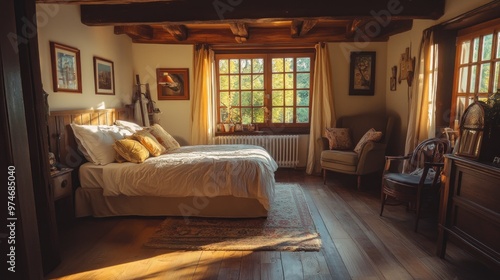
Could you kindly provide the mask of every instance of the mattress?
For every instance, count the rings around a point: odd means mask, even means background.
[[[151,157],[141,164],[129,163],[113,163],[102,166],[86,163],[81,166],[79,171],[81,187],[85,189],[101,189],[103,196],[156,197],[232,197],[256,199],[262,204],[265,209],[269,209],[269,204],[274,195],[274,173],[277,169],[277,164],[262,147],[250,145],[200,145],[198,146],[185,146],[158,157]]]

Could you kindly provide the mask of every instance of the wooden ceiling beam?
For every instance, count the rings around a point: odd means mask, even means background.
[[[265,19],[282,20],[289,20],[293,18],[316,19],[350,19],[354,17],[361,18],[378,18],[382,20],[411,19],[417,18],[422,19],[436,19],[443,15],[445,0],[396,0],[378,1],[356,0],[345,1],[335,0],[328,1],[322,0],[295,1],[281,0],[224,1],[220,0],[211,1],[201,0],[177,0],[175,1],[146,2],[117,5],[81,5],[81,22],[87,25],[110,25],[174,23],[229,22],[240,19],[249,20],[261,20]]]
[[[145,39],[148,40],[153,38],[153,29],[151,26],[143,25],[139,25],[135,26],[116,26],[114,27],[114,31],[115,35],[126,34],[133,38]]]
[[[316,43],[321,41],[326,42],[343,42],[347,41],[345,37],[345,27],[317,27],[310,31],[307,36],[295,38],[290,38],[290,29],[287,27],[277,27],[273,28],[257,28],[248,30],[251,34],[245,42],[245,45],[258,44],[287,44]],[[161,27],[154,27],[154,38],[150,39],[144,39],[130,36],[135,43],[177,44],[234,44],[235,40],[235,36],[230,29],[216,29],[195,28],[189,29],[189,37],[184,41],[178,41],[166,32],[162,32]],[[369,41],[379,42],[384,40],[378,38],[374,38]]]
[[[233,22],[235,23],[230,23],[230,27],[231,31],[235,37],[236,42],[241,43],[246,42],[249,36],[247,24],[243,22]]]
[[[319,20],[298,20],[294,19],[291,23],[291,36],[294,38],[306,35],[316,24]]]
[[[187,29],[185,25],[176,25],[166,24],[162,26],[164,30],[165,30],[171,34],[176,40],[180,41],[184,41],[186,40],[188,35],[187,33]]]

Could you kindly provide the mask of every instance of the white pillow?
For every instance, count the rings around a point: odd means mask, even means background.
[[[120,126],[128,130],[133,133],[135,133],[138,131],[143,130],[143,127],[133,122],[126,121],[122,120],[116,120],[115,123],[118,126]]]
[[[100,165],[105,165],[115,161],[115,151],[112,146],[116,140],[122,139],[133,134],[129,131],[117,126],[99,125],[83,125],[71,124],[79,150],[89,162]]]

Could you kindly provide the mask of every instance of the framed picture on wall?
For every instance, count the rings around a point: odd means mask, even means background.
[[[114,78],[114,65],[112,61],[98,57],[94,57],[93,59],[94,63],[94,76],[96,94],[115,95]]]
[[[53,84],[53,88],[54,92],[65,92],[82,93],[81,72],[80,51],[75,48],[54,42],[50,42],[51,60]]]
[[[189,100],[189,79],[188,68],[157,68],[157,82],[158,100]]]
[[[349,95],[374,95],[375,73],[375,64],[376,52],[351,52],[350,59],[350,78]]]

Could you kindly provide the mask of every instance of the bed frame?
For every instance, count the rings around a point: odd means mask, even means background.
[[[51,111],[48,121],[49,149],[54,153],[59,163],[74,169],[73,181],[75,200],[75,217],[92,216],[97,217],[120,216],[184,216],[236,218],[266,217],[268,212],[256,199],[240,198],[230,196],[223,196],[210,198],[206,197],[134,197],[120,196],[108,197],[103,195],[102,189],[93,188],[93,189],[79,187],[78,168],[87,161],[78,151],[74,135],[70,125],[72,123],[84,125],[112,125],[117,120],[124,120],[133,121],[133,109],[130,105],[124,108],[93,110],[77,110]]]

